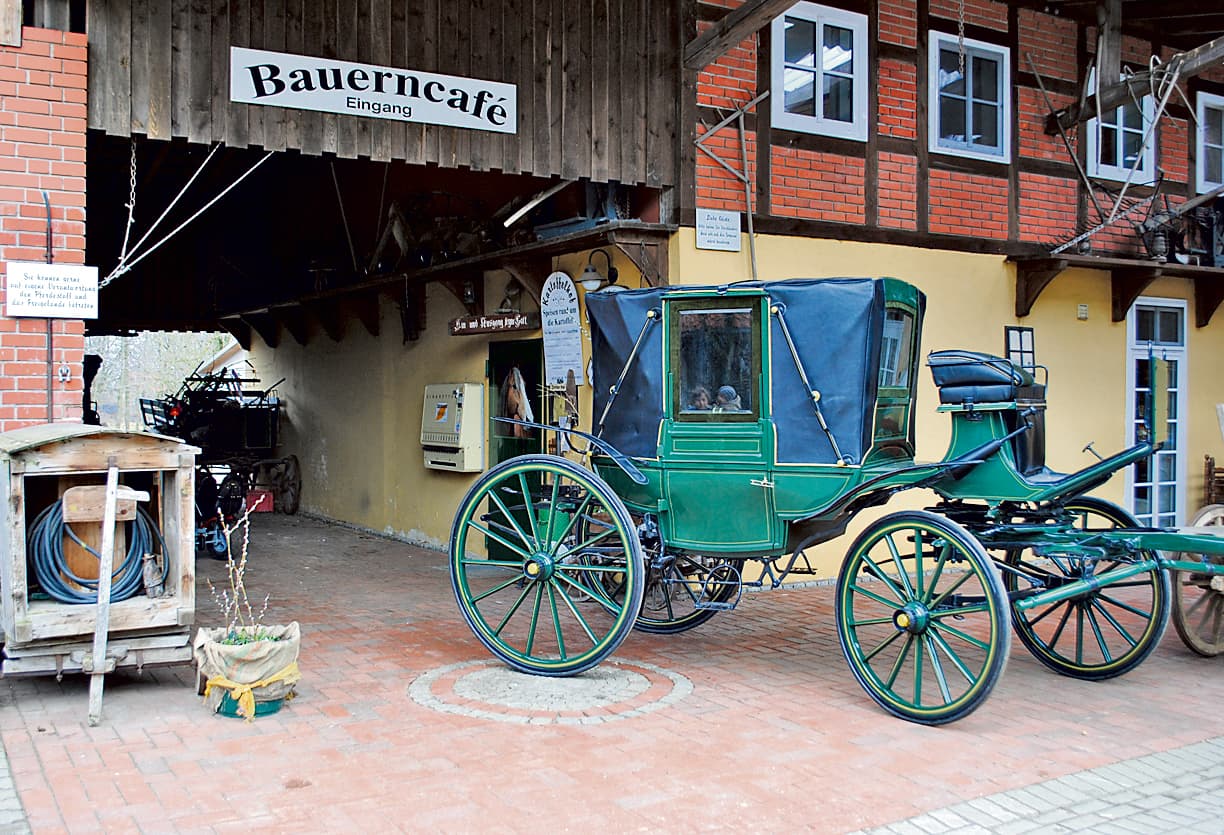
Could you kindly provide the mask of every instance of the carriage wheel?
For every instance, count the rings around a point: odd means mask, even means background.
[[[1159,643],[1169,619],[1171,590],[1167,573],[1160,569],[1154,570],[1089,592],[1075,598],[1026,610],[1013,609],[1013,624],[1022,643],[1042,664],[1061,674],[1085,680],[1103,680],[1126,673],[1144,660]],[[1066,581],[1090,577],[1122,566],[1123,561],[1075,555],[1051,555],[1037,557],[1027,550],[1010,550],[1006,556],[1005,583],[1009,592],[1028,589],[1030,577],[1039,580],[1045,588],[1055,588]],[[1138,522],[1127,511],[1111,503],[1090,497],[1078,497],[1063,506],[1075,517],[1075,526],[1082,530],[1107,530],[1120,527],[1138,527]]]
[[[642,602],[644,571],[641,549],[630,514],[612,489],[599,477],[566,459],[547,455],[518,456],[493,468],[475,483],[462,502],[452,528],[450,554],[452,584],[463,615],[478,639],[495,655],[516,670],[550,676],[568,676],[595,666],[617,648],[632,628]],[[470,553],[487,542],[498,543],[503,553],[489,559]],[[609,593],[609,586],[619,587],[619,593]]]
[[[276,482],[277,488],[275,496],[276,502],[276,509],[285,514],[292,515],[297,513],[300,505],[302,477],[299,459],[291,454],[283,459],[281,463],[282,467],[280,475]]]
[[[839,572],[836,597],[836,618],[839,642],[857,680],[877,703],[896,716],[922,724],[939,725],[962,718],[980,706],[995,685],[1009,657],[1010,637],[1006,597],[996,570],[980,543],[958,524],[926,511],[906,511],[885,516],[866,529],[854,542]]]
[[[1224,579],[1201,573],[1176,571],[1172,577],[1173,592],[1172,615],[1174,625],[1179,635],[1188,648],[1205,657],[1213,657],[1224,653]],[[1196,515],[1192,523],[1194,527],[1224,525],[1224,505],[1216,504],[1202,508]],[[1224,557],[1210,556],[1211,563],[1218,564],[1224,561]]]

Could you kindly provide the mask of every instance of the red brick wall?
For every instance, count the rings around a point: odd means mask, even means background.
[[[929,229],[934,233],[965,235],[994,239],[1007,239],[1008,185],[1005,179],[935,170],[930,171],[929,199],[930,210]]]
[[[1075,181],[1059,177],[1044,176],[1025,172],[1020,174],[1020,233],[1022,239],[1052,245],[1073,237],[1077,218],[1076,211],[1077,189]]]
[[[912,48],[917,46],[916,28],[917,24],[916,0],[879,0],[879,18],[876,24],[879,41]]]
[[[917,192],[917,161],[913,156],[881,152],[879,164],[879,223],[881,227],[915,230],[917,226],[916,196]]]
[[[46,192],[51,205],[53,254],[55,263],[84,264],[86,167],[86,35],[25,28],[21,47],[0,47],[0,261],[44,261],[46,248],[46,213],[41,192]],[[47,420],[47,319],[12,319],[0,315],[0,431]],[[72,379],[62,384],[55,376],[52,395],[54,420],[79,420],[81,416],[82,364],[84,349],[84,324],[81,320],[53,320],[53,373],[67,365]]]
[[[877,140],[874,183],[865,182],[866,162],[839,141],[772,130],[773,147],[759,149],[769,160],[769,212],[776,216],[863,225],[866,221],[864,190],[875,195],[874,221],[879,227],[1007,241],[1010,229],[1018,229],[1018,242],[1048,244],[1065,240],[1077,234],[1077,208],[1084,199],[1064,141],[1043,131],[1049,107],[1030,79],[1034,71],[1050,84],[1050,107],[1063,107],[1077,97],[1068,90],[1083,80],[1076,54],[1080,44],[1094,44],[1093,28],[1081,32],[1073,21],[1027,9],[1018,10],[1017,49],[1011,58],[1020,85],[1015,94],[1018,140],[1011,159],[1017,185],[1013,194],[1008,171],[981,166],[974,174],[945,170],[958,167],[956,156],[929,153],[930,165],[920,169],[918,149],[908,147],[926,133],[916,120],[926,89],[919,89],[922,33],[918,32],[917,0],[879,0],[869,35],[889,47],[879,49],[878,65],[869,69],[877,106],[869,129]],[[701,71],[698,78],[698,102],[707,124],[746,102],[769,85],[769,78],[757,78],[760,48],[755,35]],[[1184,119],[1163,119],[1157,144],[1158,164],[1172,183],[1192,182],[1192,129]],[[697,153],[697,207],[746,210],[742,184],[702,153]],[[994,31],[987,39],[1007,44],[1008,4],[997,0],[965,0],[965,23]],[[1141,250],[1131,217],[1093,237],[1091,247],[1096,253],[1133,254]],[[960,0],[929,0],[933,27],[945,30],[959,16]],[[739,171],[740,151],[731,128],[718,135],[710,146]],[[1146,66],[1150,43],[1127,36],[1122,47],[1124,61]],[[1086,124],[1067,132],[1077,154],[1084,140]],[[740,0],[702,0],[707,5],[728,9],[740,6]],[[749,167],[755,163],[757,135],[748,133]],[[757,121],[769,119],[768,101],[757,109]],[[917,212],[923,190],[927,198],[925,217]],[[1224,81],[1224,69],[1206,76]]]
[[[787,148],[774,147],[771,156],[771,189],[773,214],[781,216],[850,223],[863,223],[865,214],[863,189],[865,177],[864,161],[859,158]]]

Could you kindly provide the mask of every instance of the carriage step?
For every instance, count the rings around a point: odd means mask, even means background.
[[[723,602],[699,600],[694,603],[694,608],[698,610],[723,611],[729,611],[733,610],[737,607],[739,600],[739,596],[733,601],[727,602]]]

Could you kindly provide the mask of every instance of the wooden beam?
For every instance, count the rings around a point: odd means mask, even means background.
[[[617,249],[633,262],[648,285],[656,287],[668,285],[668,249],[666,245],[657,241],[635,240],[624,238],[618,235],[613,237],[613,242]]]
[[[338,304],[333,300],[325,302],[310,302],[305,305],[307,312],[316,319],[329,338],[336,342],[342,341],[345,333],[344,317]]]
[[[1146,72],[1138,73],[1128,82],[1122,82],[1106,86],[1101,83],[1099,96],[1088,96],[1082,105],[1075,102],[1047,116],[1045,132],[1050,135],[1057,134],[1060,127],[1065,130],[1094,116],[1098,111],[1098,98],[1100,111],[1112,110],[1131,100],[1131,86],[1135,86],[1135,95],[1142,96],[1149,86],[1149,80]],[[1174,56],[1164,65],[1166,71],[1177,65],[1181,80],[1196,76],[1205,70],[1215,67],[1224,59],[1224,37],[1220,37],[1194,49]]]
[[[1218,279],[1198,278],[1194,279],[1195,315],[1196,327],[1201,328],[1208,326],[1214,313],[1224,299],[1224,276]]]
[[[1115,268],[1111,270],[1112,300],[1112,322],[1123,322],[1130,308],[1148,285],[1162,274],[1162,267],[1155,265],[1141,265],[1132,267]]]
[[[728,50],[754,33],[795,4],[795,0],[748,0],[686,45],[684,49],[684,69],[699,70],[715,60]]]
[[[23,4],[18,0],[0,0],[0,45],[7,46],[20,47],[22,42],[22,30]]]
[[[516,260],[505,263],[502,268],[523,286],[525,292],[539,305],[544,282],[551,272],[552,262],[551,257],[536,257]]]
[[[252,331],[249,325],[238,317],[226,317],[219,320],[219,324],[234,338],[243,349],[249,351],[252,346]]]
[[[344,305],[349,308],[371,336],[378,336],[380,332],[380,295],[376,292],[351,296]]]
[[[1059,258],[1035,258],[1016,261],[1017,274],[1015,304],[1015,314],[1019,319],[1028,316],[1036,300],[1045,287],[1068,266],[1068,260]]]
[[[278,347],[280,340],[280,325],[279,320],[265,310],[261,312],[250,312],[242,314],[242,319],[254,332],[258,334],[268,347],[273,348]]]
[[[309,339],[309,324],[305,311],[301,306],[294,304],[280,305],[273,309],[285,329],[299,345],[306,346]]]

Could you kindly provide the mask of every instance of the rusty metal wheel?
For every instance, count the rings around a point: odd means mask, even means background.
[[[1204,657],[1214,657],[1224,653],[1224,576],[1212,576],[1204,573],[1176,571],[1172,573],[1173,595],[1172,615],[1176,631],[1188,648]],[[1224,526],[1224,505],[1214,504],[1202,508],[1196,515],[1192,523],[1193,527]],[[1224,562],[1221,556],[1204,557],[1214,563]]]

